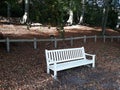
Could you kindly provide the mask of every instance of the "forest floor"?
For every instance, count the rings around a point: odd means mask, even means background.
[[[116,39],[112,42],[108,39],[104,44],[103,40],[99,39],[95,44],[92,39],[90,39],[85,43],[84,44],[82,40],[75,40],[73,46],[71,46],[69,41],[60,41],[57,48],[68,48],[79,47],[84,46],[87,53],[95,54],[96,56],[96,67],[94,68],[90,68],[86,66],[79,67],[62,71],[58,72],[58,80],[54,80],[51,76],[46,73],[45,49],[55,49],[53,43],[51,42],[42,42],[38,43],[38,48],[34,51],[32,43],[11,43],[11,51],[7,54],[6,49],[5,43],[0,43],[0,90],[120,90],[120,40],[116,40]],[[31,27],[30,30],[27,30],[27,27],[23,25],[4,24],[0,24],[0,35],[4,38],[8,37],[11,38],[35,38],[33,37],[40,38],[50,38],[50,35],[54,35],[55,37],[59,37],[59,34],[55,27],[50,28],[41,26],[42,27]],[[69,37],[74,36],[72,37],[87,35],[100,35],[101,28],[95,27],[91,27],[76,25],[78,26],[69,26],[65,27],[65,37]],[[110,29],[107,29],[107,35],[113,35],[120,36],[120,33],[117,32]]]

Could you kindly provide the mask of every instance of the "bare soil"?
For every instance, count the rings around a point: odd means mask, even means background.
[[[2,44],[0,48],[0,90],[120,90],[120,40],[116,40],[116,39],[112,42],[111,43],[109,39],[104,43],[103,44],[103,40],[98,40],[95,44],[92,39],[90,39],[85,43],[84,44],[82,40],[75,40],[74,42],[74,46],[71,47],[69,41],[60,41],[57,48],[68,48],[79,47],[84,46],[87,53],[95,54],[96,56],[96,67],[92,68],[85,66],[80,67],[62,71],[58,72],[58,80],[54,80],[51,76],[46,73],[45,49],[55,49],[53,43],[51,42],[42,42],[38,43],[38,46],[36,50],[33,49],[33,44],[31,43],[11,43],[11,50],[8,54],[6,51],[6,45],[5,47],[3,43],[0,43],[1,44]],[[56,37],[60,37],[59,33],[58,32],[54,26],[50,28],[41,26],[42,27],[33,27],[29,29],[28,31],[26,26],[22,25],[5,24],[1,24],[0,27],[0,33],[2,38],[7,38],[5,37],[14,38],[35,38],[33,37],[40,38],[50,38],[50,35],[54,35]],[[68,26],[70,27],[65,27],[65,37],[69,37],[74,36],[72,37],[87,35],[100,35],[101,28],[97,27],[77,26]],[[113,35],[120,36],[120,34],[117,32],[110,29],[107,29],[107,35]]]

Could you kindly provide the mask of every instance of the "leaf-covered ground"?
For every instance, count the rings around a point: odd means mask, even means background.
[[[35,51],[33,48],[33,43],[11,43],[11,49],[10,53],[7,53],[5,49],[7,49],[6,48],[5,44],[0,46],[0,90],[120,90],[120,40],[115,40],[112,42],[108,39],[104,44],[102,40],[97,40],[96,44],[91,38],[91,40],[87,40],[87,43],[83,43],[83,40],[75,40],[74,42],[74,46],[71,47],[69,41],[62,41],[58,43],[58,48],[68,48],[79,47],[84,46],[87,53],[96,54],[96,67],[94,68],[89,67],[85,66],[75,68],[62,71],[58,72],[58,81],[54,80],[51,76],[46,73],[46,66],[45,53],[44,49],[55,49],[53,43],[51,42],[44,42],[38,43],[38,47]],[[37,30],[25,31],[30,33],[28,34],[29,33],[18,34],[23,32],[21,28],[21,32],[18,32],[18,28],[13,31],[11,28],[11,32],[3,29],[1,31],[4,37],[9,36],[13,38],[14,38],[18,37],[19,39],[22,35],[25,39],[26,36],[31,37],[32,37],[36,36],[36,34]],[[75,32],[74,28],[70,33],[69,29],[67,34],[65,35],[69,36],[73,35],[74,36],[85,35],[84,30],[83,30],[79,33],[77,33],[81,31],[77,28]],[[46,35],[53,34],[54,32],[45,31],[43,34]],[[89,33],[89,35],[96,34],[89,30],[87,34]],[[44,38],[40,37],[41,33],[37,34],[37,37],[38,37]]]

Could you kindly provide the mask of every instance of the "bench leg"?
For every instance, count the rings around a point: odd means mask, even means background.
[[[47,69],[47,73],[49,74],[50,73],[50,69],[48,67]]]
[[[54,71],[54,77],[52,78],[57,79],[57,71]]]
[[[95,66],[95,61],[92,65],[93,69]]]

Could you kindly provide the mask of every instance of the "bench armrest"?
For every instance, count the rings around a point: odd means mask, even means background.
[[[96,55],[92,54],[85,53],[86,56],[91,56],[93,61],[94,59],[95,61],[95,56]]]
[[[85,55],[90,56],[94,56],[96,55],[92,54],[85,53]]]

